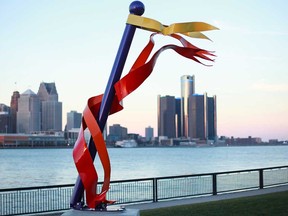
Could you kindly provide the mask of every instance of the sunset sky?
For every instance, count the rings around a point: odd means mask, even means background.
[[[188,38],[191,43],[202,48],[214,51],[217,56],[211,68],[181,57],[173,51],[166,51],[161,54],[151,76],[134,92],[124,100],[124,110],[109,117],[108,126],[117,123],[128,128],[128,132],[144,135],[146,126],[154,127],[154,135],[157,136],[157,95],[169,95],[180,97],[180,76],[185,75],[195,75],[197,94],[207,92],[209,96],[217,95],[218,136],[260,137],[265,141],[271,139],[288,140],[288,24],[288,1],[284,0],[269,1],[265,0],[204,0],[200,1],[186,0],[143,0],[145,7],[144,17],[153,18],[165,24],[171,24],[177,22],[204,21],[217,27],[221,30],[207,32],[206,35],[213,41]],[[115,58],[129,12],[128,8],[132,1],[124,0],[119,1],[71,0],[0,0],[0,72],[1,76],[0,95],[0,102],[9,105],[12,93],[16,90],[22,93],[29,88],[36,93],[41,82],[55,82],[60,100],[63,104],[63,129],[66,123],[66,113],[72,110],[82,112],[89,97],[103,93]],[[150,32],[137,29],[123,73],[125,75],[142,49],[148,41]],[[155,40],[157,49],[168,43],[179,43],[164,36],[157,36]]]

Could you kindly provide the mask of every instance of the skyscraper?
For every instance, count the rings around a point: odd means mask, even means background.
[[[154,135],[154,129],[152,127],[148,126],[149,127],[145,128],[145,137],[146,141],[151,141],[153,139]]]
[[[17,122],[17,132],[20,133],[30,133],[41,130],[40,129],[40,102],[39,97],[31,90],[29,89],[22,93],[18,99],[18,103]]]
[[[18,104],[18,100],[20,96],[20,93],[18,91],[14,91],[12,97],[11,95],[10,108],[10,119],[11,119],[9,127],[10,129],[8,130],[12,133],[16,133],[17,131],[17,118]]]
[[[181,119],[181,98],[175,98],[175,116],[176,114],[175,118],[176,132],[176,136],[174,137],[178,137],[177,138],[182,136],[181,129],[182,122]]]
[[[180,136],[188,137],[188,113],[189,115],[188,106],[188,102],[189,96],[193,95],[195,92],[195,78],[193,74],[193,76],[187,75],[183,75],[181,78],[181,134]]]
[[[188,133],[188,137],[193,138],[195,138],[203,140],[207,138],[207,94],[201,95],[195,94],[189,97],[189,116]]]
[[[203,95],[195,94],[189,97],[189,131],[188,135],[190,138],[194,138],[204,140],[215,140],[217,134],[216,105],[216,96],[212,97],[208,97],[206,92]]]
[[[67,121],[66,130],[68,131],[72,129],[73,128],[80,128],[81,124],[82,114],[75,111],[69,111],[71,112],[67,113]]]
[[[181,77],[181,98],[176,98],[176,100],[174,96],[168,96],[162,97],[158,96],[157,113],[158,111],[158,136],[167,136],[170,138],[183,137],[195,139],[206,140],[215,140],[217,137],[217,124],[216,101],[216,96],[212,97],[208,97],[206,92],[204,95],[195,94],[195,76],[185,75]]]
[[[10,107],[9,107],[4,104],[0,104],[0,133],[11,133],[11,124]]]
[[[214,97],[207,97],[208,102],[207,100],[208,109],[207,107],[208,112],[207,116],[208,124],[208,133],[207,135],[209,140],[215,140],[217,137],[217,113],[216,106],[217,108],[216,99],[216,95],[212,96]]]
[[[40,85],[37,95],[38,95],[41,102],[40,108],[41,114],[41,130],[44,131],[62,131],[62,103],[58,101],[58,95],[55,83],[46,83],[42,82]]]
[[[175,138],[176,136],[176,124],[175,117],[176,111],[175,113],[176,108],[175,101],[175,97],[173,96],[167,96],[161,97],[159,94],[158,99],[158,136],[166,136],[169,138]]]

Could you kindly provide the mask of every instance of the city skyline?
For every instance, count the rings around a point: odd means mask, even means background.
[[[188,75],[183,75],[181,78],[181,88],[183,93],[183,89],[188,90],[185,88],[191,88],[193,89],[193,93],[189,99],[189,103],[196,105],[196,101],[202,98],[202,100],[204,99],[210,104],[210,108],[207,109],[208,113],[207,114],[209,119],[210,117],[210,124],[208,124],[208,128],[210,128],[210,132],[208,132],[207,136],[214,137],[213,139],[221,138],[223,135],[219,137],[217,134],[217,122],[215,121],[216,115],[217,117],[216,110],[216,94],[212,97],[208,97],[206,92],[202,95],[195,92],[195,77],[193,74],[192,76]],[[32,95],[36,96],[38,100],[42,97],[42,98],[39,102],[44,99],[45,100],[47,99],[58,100],[58,94],[57,92],[55,83],[47,83],[42,82],[40,85],[37,95],[30,89],[28,89],[24,92],[20,94],[16,91],[14,91],[12,96],[11,97],[11,104],[14,106],[15,95],[19,95],[18,101],[17,105],[19,113],[20,114],[22,107],[21,109],[22,106],[18,104],[20,102],[26,97]],[[63,132],[68,131],[70,130],[74,132],[74,129],[79,129],[77,128],[81,126],[81,121],[82,113],[78,113],[78,112],[74,110],[70,110],[72,111],[66,113],[66,123],[64,123],[64,127]],[[161,112],[159,108],[160,102],[164,99],[166,104],[165,107],[167,105],[171,107],[170,103],[172,98],[173,111],[171,112],[178,115],[180,116],[180,108],[181,98],[173,96],[164,96],[158,95],[157,98],[157,110]],[[180,125],[175,125],[176,127],[173,127],[169,126],[164,126],[166,128],[171,128],[168,130],[175,130],[175,134],[171,136],[167,136],[170,138],[176,138],[180,136],[177,135],[181,129]],[[254,137],[250,136],[246,137],[234,137],[233,135],[230,137],[225,136],[229,139],[227,140],[234,139],[257,139],[262,140],[262,137]],[[193,118],[189,117],[189,122],[194,122],[192,125],[194,125],[194,129],[192,131],[194,130],[198,130],[203,132],[201,128],[196,129],[194,124],[195,124],[195,119],[196,117],[199,121],[199,118],[195,116],[195,108],[196,107],[192,108],[192,114],[194,111]],[[183,78],[187,78],[194,83],[191,86],[190,83],[187,87],[185,84],[183,86]],[[148,127],[145,127],[145,133],[144,135],[140,134],[139,135],[143,137],[146,137],[147,133],[147,129],[154,131],[154,128],[150,126],[146,126]],[[161,123],[163,121],[159,121],[159,114],[157,117],[158,121],[157,123],[158,131],[159,133],[159,128],[163,127]],[[12,106],[10,107],[5,104],[1,103],[1,101],[0,100],[0,105],[2,105],[1,109],[11,108]],[[138,134],[133,132],[131,132],[124,124],[123,128],[127,129],[126,130],[126,133],[133,134]],[[113,125],[108,125],[109,127],[110,128],[116,125],[122,127],[119,123],[113,123]],[[109,129],[109,132],[103,132],[103,136],[105,137],[111,133]],[[202,118],[203,113],[201,114],[203,108],[199,107],[200,109],[200,119]],[[39,124],[39,129],[34,130],[36,129],[31,130],[39,131],[46,131],[42,129],[40,130],[40,126]],[[163,136],[163,128],[161,130],[161,135],[158,134],[158,136],[158,137]],[[58,110],[58,111],[62,117],[62,109]],[[167,119],[172,120],[170,119],[175,119],[176,116],[170,116],[172,117]],[[9,127],[5,130],[9,129],[9,133],[11,133],[10,129],[11,128],[8,128],[13,125],[9,125]],[[203,105],[205,104],[203,101],[199,103]],[[13,108],[9,111],[13,114]],[[273,140],[275,141],[275,139],[269,139],[269,142]],[[57,102],[60,103],[62,108],[62,102]],[[57,127],[59,126],[55,125],[52,127]],[[21,133],[23,132],[19,131],[16,133]],[[176,118],[180,121],[181,121],[178,117]],[[212,120],[213,121],[215,122],[211,124]],[[16,113],[18,117],[18,112],[16,112]],[[52,120],[53,123],[56,120]],[[151,132],[150,130],[150,135],[148,136],[151,136]],[[194,131],[194,134],[198,132]],[[170,100],[169,104],[167,102]],[[29,134],[30,133],[24,132],[25,133]],[[38,109],[40,110],[40,108],[35,108]],[[40,91],[40,95],[38,95],[39,93]],[[31,107],[35,107],[34,105]],[[41,112],[39,112],[39,116],[40,114]],[[17,124],[19,123],[17,120]],[[178,129],[176,131],[177,126]],[[193,138],[197,138],[199,137],[195,137]],[[29,101],[31,101],[30,98]],[[26,121],[29,122],[29,120]],[[60,130],[59,128],[58,131]],[[286,140],[281,140],[284,141]]]
[[[109,117],[108,124],[118,123],[128,128],[131,133],[145,134],[145,128],[149,125],[157,131],[157,95],[180,95],[179,88],[180,77],[185,74],[194,74],[197,78],[197,88],[199,93],[212,92],[217,96],[218,135],[241,137],[260,137],[264,140],[273,139],[288,140],[288,94],[287,73],[288,63],[285,49],[288,45],[288,27],[286,26],[288,2],[279,0],[274,2],[262,1],[210,1],[192,2],[187,0],[173,1],[143,1],[146,7],[143,16],[155,19],[167,24],[191,21],[203,21],[216,26],[221,30],[206,33],[213,42],[193,39],[187,39],[195,45],[215,52],[217,56],[213,67],[205,67],[178,56],[172,52],[164,52],[160,57],[152,74],[143,85],[123,101],[124,110]],[[46,2],[30,1],[5,0],[0,2],[0,69],[1,73],[0,102],[9,105],[12,93],[16,90],[22,93],[29,89],[35,90],[42,81],[56,83],[60,101],[62,101],[64,114],[72,110],[82,113],[88,98],[103,93],[110,73],[126,22],[130,1],[113,2],[77,1],[50,1]],[[141,50],[146,44],[151,33],[137,29],[123,73],[126,73]],[[175,41],[157,36],[155,40],[157,46]],[[67,116],[63,115],[63,124]]]
[[[200,94],[196,93],[195,75],[182,75],[180,85],[181,93],[181,97],[167,95],[165,96],[158,95],[157,102],[158,137],[162,136],[166,136],[169,138],[178,138],[183,137],[192,139],[209,140],[213,140],[217,142],[217,110],[216,95],[209,98],[207,92]]]

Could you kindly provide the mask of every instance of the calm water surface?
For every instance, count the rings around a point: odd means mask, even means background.
[[[260,147],[253,146],[249,147],[222,147],[200,148],[191,148],[187,147],[175,148],[108,148],[112,169],[112,180],[118,180],[138,178],[155,177],[190,174],[249,169],[288,165],[288,146],[270,146]],[[72,156],[73,149],[0,149],[0,188],[8,188],[38,186],[56,185],[61,184],[74,184],[78,174],[75,167]],[[103,180],[103,171],[97,156],[95,161],[95,165],[101,181]]]

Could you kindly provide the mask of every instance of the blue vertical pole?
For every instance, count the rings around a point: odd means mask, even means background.
[[[119,79],[120,81],[121,76],[127,57],[133,38],[136,28],[137,27],[126,23],[126,25],[115,60],[110,75],[103,97],[101,104],[99,115],[97,119],[98,124],[102,132],[106,124],[109,114],[114,96],[115,94],[114,85]],[[80,177],[78,175],[74,188],[72,196],[70,202],[70,207],[77,207],[77,203],[80,203],[83,196],[84,191],[84,187]],[[131,14],[139,15],[140,17],[144,13],[145,7],[143,3],[139,1],[135,1],[130,4],[129,10]],[[88,146],[90,154],[94,161],[97,151],[92,138],[91,137]]]

